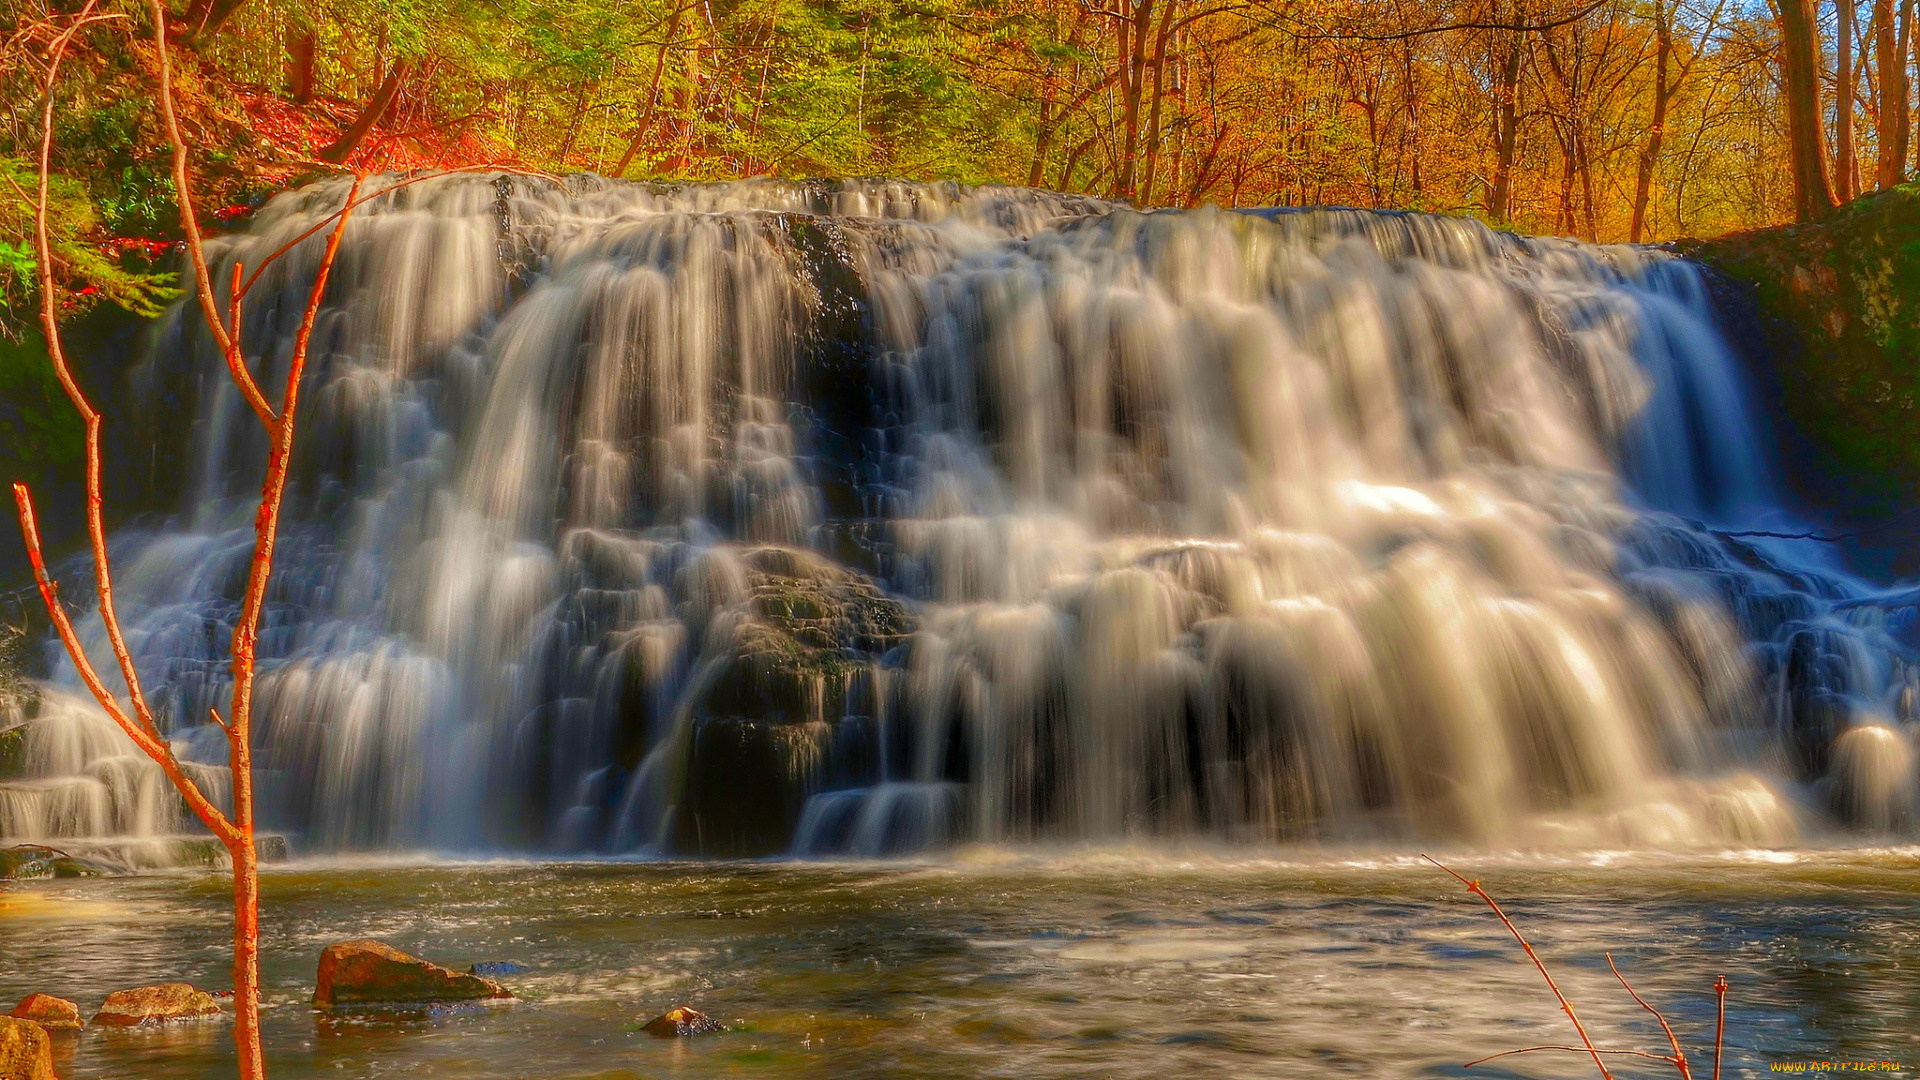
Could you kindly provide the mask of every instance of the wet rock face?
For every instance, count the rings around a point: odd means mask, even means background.
[[[33,1021],[48,1030],[76,1030],[85,1025],[78,1007],[74,1002],[43,993],[32,993],[22,999],[11,1012],[10,1017]]]
[[[358,940],[329,945],[321,954],[313,1006],[318,1009],[401,1007],[463,1001],[510,1000],[515,996],[497,983],[477,975],[461,973],[424,961],[375,940]]]
[[[702,713],[777,723],[836,720],[842,715],[848,678],[893,647],[904,642],[914,626],[911,612],[863,575],[806,551],[766,546],[742,554],[749,597],[731,627],[729,665],[701,703]]]
[[[721,856],[758,856],[786,850],[807,797],[820,788],[833,748],[835,730],[858,703],[854,690],[889,650],[905,642],[915,623],[911,612],[863,575],[805,551],[768,547],[742,553],[746,599],[717,617],[709,637],[710,658],[718,665],[696,703],[687,740],[673,834],[674,847],[687,853]]]
[[[0,1080],[55,1080],[52,1064],[51,1041],[46,1031],[37,1024],[29,1020],[0,1016]]]
[[[58,849],[25,843],[0,850],[0,880],[12,879],[68,878],[105,876],[115,872],[114,868],[98,861],[72,856]]]
[[[130,1027],[207,1018],[219,1015],[221,1007],[211,995],[186,983],[167,983],[117,991],[110,993],[93,1020],[95,1026]]]

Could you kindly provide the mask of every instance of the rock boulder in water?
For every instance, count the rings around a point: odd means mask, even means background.
[[[528,969],[519,963],[508,961],[483,961],[470,966],[467,974],[488,978],[525,973]]]
[[[117,991],[110,994],[94,1018],[94,1025],[117,1027],[129,1027],[178,1021],[198,1020],[219,1015],[221,1010],[213,996],[186,983],[174,982]]]
[[[11,1012],[10,1017],[33,1021],[49,1031],[60,1030],[76,1030],[84,1026],[84,1022],[77,1005],[71,1001],[43,993],[32,993],[23,998]]]
[[[47,1032],[33,1021],[9,1017],[0,1017],[0,1080],[55,1080],[52,1064],[51,1041]]]
[[[313,1006],[319,1009],[421,1005],[462,1001],[511,1000],[515,996],[497,983],[476,975],[457,972],[414,957],[379,941],[357,940],[329,945],[321,954]]]
[[[24,844],[0,850],[0,879],[68,878],[106,876],[116,872],[115,868],[94,860],[75,857],[57,849],[33,844]]]
[[[677,1007],[648,1022],[641,1030],[658,1038],[684,1037],[725,1031],[724,1025],[702,1013],[686,1007]]]

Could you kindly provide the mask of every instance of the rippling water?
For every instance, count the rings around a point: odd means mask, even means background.
[[[518,1078],[763,1077],[1581,1076],[1592,1065],[1538,1055],[1461,1072],[1462,1061],[1518,1046],[1569,1041],[1572,1034],[1521,952],[1486,908],[1411,855],[1244,854],[1119,850],[1049,854],[966,848],[947,861],[905,864],[681,863],[292,864],[266,874],[263,907],[265,1024],[273,1076]],[[1728,1076],[1764,1075],[1769,1061],[1884,1058],[1920,1066],[1920,848],[1688,856],[1606,855],[1552,860],[1460,854],[1456,864],[1506,903],[1605,1045],[1659,1051],[1660,1033],[1607,974],[1606,951],[1672,1019],[1697,1064],[1710,1055],[1715,974],[1731,979]],[[72,996],[90,1011],[111,988],[176,978],[227,986],[228,898],[221,874],[169,873],[13,887],[0,895],[0,999],[41,990]],[[331,1023],[308,1011],[315,961],[326,942],[372,935],[453,966],[508,960],[529,969],[505,980],[526,1000],[512,1007],[405,1021]],[[230,1076],[230,1030],[223,1022],[148,1033],[87,1032],[66,1044],[62,1078]],[[651,1016],[684,1002],[729,1022],[734,1031],[691,1041],[658,1041],[637,1030]],[[1620,1065],[1621,1076],[1659,1075],[1665,1066]]]

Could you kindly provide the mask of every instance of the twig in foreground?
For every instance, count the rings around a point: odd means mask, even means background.
[[[1422,854],[1423,858],[1465,885],[1468,891],[1481,898],[1493,911],[1520,945],[1534,964],[1578,1032],[1584,1049],[1591,1057],[1604,1080],[1615,1080],[1576,1014],[1572,1004],[1562,992],[1529,943],[1499,905],[1481,886],[1478,881],[1471,881],[1429,856]]]

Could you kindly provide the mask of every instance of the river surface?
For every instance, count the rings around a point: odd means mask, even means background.
[[[1133,849],[1049,853],[965,848],[943,860],[913,863],[679,862],[289,863],[264,874],[262,915],[268,1056],[273,1077],[627,1078],[632,1077],[1384,1077],[1593,1075],[1590,1062],[1540,1053],[1462,1072],[1466,1060],[1525,1045],[1573,1041],[1538,975],[1488,910],[1438,871],[1407,854],[1268,852],[1265,857]],[[1448,861],[1485,884],[1529,936],[1603,1046],[1663,1051],[1659,1030],[1610,978],[1603,954],[1610,950],[1645,996],[1668,1011],[1702,1078],[1710,1074],[1714,975],[1729,977],[1728,1076],[1760,1076],[1776,1061],[1875,1059],[1920,1064],[1920,848],[1676,856],[1607,854],[1547,859],[1461,854]],[[104,879],[10,884],[0,897],[0,999],[41,990],[72,997],[90,1012],[110,989],[172,979],[227,987],[228,898],[222,874],[178,871]],[[524,1000],[515,1005],[436,1016],[335,1022],[309,1010],[316,958],[327,942],[372,935],[450,966],[505,960],[528,970],[503,978]],[[134,1033],[88,1031],[61,1044],[63,1080],[231,1076],[230,1025],[223,1021]],[[638,1029],[651,1016],[684,1002],[727,1022],[729,1033],[688,1040],[656,1040]],[[1619,1076],[1673,1075],[1661,1063],[1618,1059]]]

